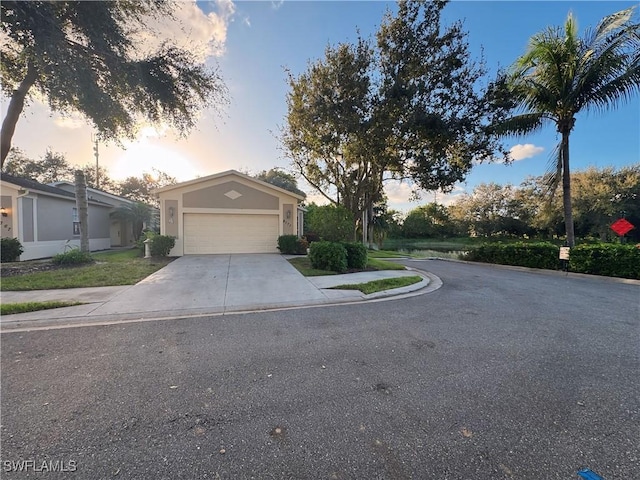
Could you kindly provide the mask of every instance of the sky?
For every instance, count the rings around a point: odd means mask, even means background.
[[[112,179],[119,180],[158,169],[184,181],[232,169],[255,173],[275,167],[290,169],[290,163],[281,150],[277,132],[286,122],[287,69],[295,76],[304,72],[309,63],[322,58],[327,45],[356,41],[358,32],[365,38],[374,36],[386,11],[395,12],[396,3],[379,1],[243,1],[219,0],[202,2],[181,1],[175,15],[179,22],[154,24],[155,32],[139,39],[150,47],[166,37],[196,53],[208,66],[219,69],[229,91],[230,102],[217,113],[214,109],[202,111],[196,128],[184,139],[163,127],[141,127],[137,140],[99,144],[99,161]],[[443,12],[445,25],[461,19],[467,32],[472,55],[477,59],[483,56],[491,79],[499,68],[507,67],[524,52],[530,37],[548,26],[561,26],[571,11],[577,19],[580,31],[595,26],[602,17],[637,4],[637,2],[597,1],[564,2],[559,1],[452,1]],[[610,111],[579,114],[571,138],[571,167],[574,171],[592,167],[620,167],[640,162],[640,96],[636,94],[630,102]],[[542,175],[546,170],[550,153],[558,140],[554,127],[550,126],[535,135],[506,139],[505,144],[516,160],[512,164],[488,163],[476,165],[463,183],[456,185],[450,193],[423,192],[421,201],[409,201],[411,185],[392,181],[386,188],[389,207],[404,212],[435,199],[446,204],[481,183],[520,184],[529,176]],[[80,115],[62,117],[35,99],[26,108],[17,125],[12,143],[32,158],[42,158],[47,148],[62,153],[73,166],[94,163],[91,126]],[[301,180],[298,185],[315,201],[321,199]],[[4,119],[7,101],[3,98],[0,110]]]

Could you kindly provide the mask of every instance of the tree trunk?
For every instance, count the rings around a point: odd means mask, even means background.
[[[562,132],[562,143],[561,147],[562,165],[563,206],[566,237],[567,245],[571,247],[575,246],[575,242],[574,225],[572,213],[571,188],[570,177],[569,154],[569,140],[570,130]]]
[[[36,69],[31,62],[29,62],[26,76],[17,89],[13,91],[8,107],[7,112],[0,131],[0,168],[3,168],[5,160],[11,147],[11,143],[19,117],[23,110],[26,96],[29,90],[34,83],[37,77],[37,73]]]
[[[79,217],[81,242],[80,247],[81,252],[90,253],[89,238],[88,209],[87,188],[83,170],[75,170],[75,187],[76,201]]]

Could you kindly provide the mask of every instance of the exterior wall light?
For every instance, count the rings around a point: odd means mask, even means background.
[[[1,207],[0,209],[0,213],[2,217],[7,217],[8,215],[7,209],[5,207]]]

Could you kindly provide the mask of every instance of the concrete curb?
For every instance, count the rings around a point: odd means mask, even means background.
[[[422,259],[412,259],[408,258],[403,260],[416,261],[432,261],[434,260],[472,265],[488,266],[518,271],[533,273],[537,273],[542,275],[559,276],[570,278],[579,278],[596,280],[614,283],[618,283],[636,285],[640,285],[640,280],[617,277],[613,277],[564,271],[552,270],[518,266],[507,265],[479,262],[475,262],[463,260],[435,257],[430,257]]]

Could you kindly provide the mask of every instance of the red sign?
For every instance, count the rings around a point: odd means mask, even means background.
[[[625,235],[627,233],[631,230],[635,228],[635,226],[625,219],[619,219],[613,223],[610,227],[615,233],[621,236]]]

